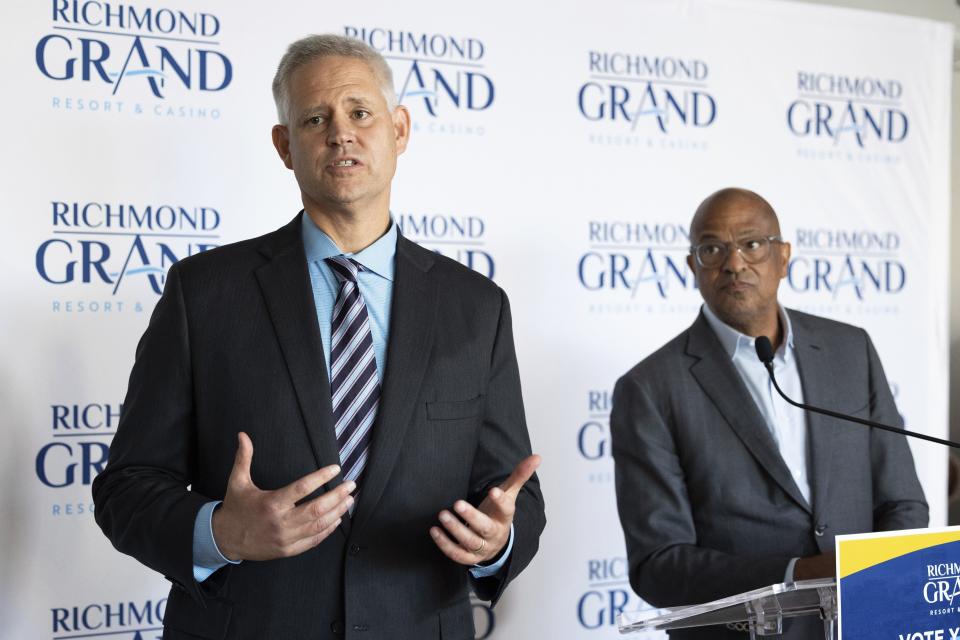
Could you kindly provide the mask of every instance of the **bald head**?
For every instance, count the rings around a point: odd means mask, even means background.
[[[773,235],[780,235],[780,230],[778,218],[772,207],[765,199],[755,192],[741,188],[729,187],[715,192],[702,201],[694,214],[690,227],[690,239],[698,238],[700,233],[712,219],[732,209],[748,206],[755,211],[759,212],[763,220],[769,225]]]
[[[700,292],[707,306],[727,325],[748,336],[766,335],[777,346],[782,336],[779,324],[777,294],[780,281],[787,276],[790,256],[790,245],[781,239],[778,219],[773,209],[765,199],[752,191],[736,188],[726,188],[712,194],[701,203],[694,216],[690,228],[691,252],[687,259],[688,266],[694,271]]]

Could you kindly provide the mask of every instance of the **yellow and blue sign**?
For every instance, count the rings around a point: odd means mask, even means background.
[[[836,542],[838,587],[840,640],[960,640],[960,526],[947,528],[838,536]]]

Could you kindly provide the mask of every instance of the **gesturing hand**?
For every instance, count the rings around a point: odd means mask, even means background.
[[[350,494],[356,487],[352,481],[345,482],[322,495],[300,505],[295,504],[337,476],[339,468],[336,464],[325,467],[304,476],[289,485],[274,491],[262,491],[251,480],[250,470],[253,454],[253,444],[245,432],[238,433],[238,448],[223,502],[213,513],[212,525],[215,542],[223,555],[230,560],[264,560],[298,555],[319,544],[334,531],[341,521],[341,517],[354,502]]]
[[[431,526],[430,533],[436,545],[449,558],[460,564],[472,565],[487,561],[497,556],[508,541],[514,514],[516,498],[521,488],[531,477],[541,462],[540,456],[532,455],[521,461],[503,484],[490,490],[478,509],[463,500],[459,500],[452,506],[459,518],[448,510],[440,511],[439,520],[443,527]]]

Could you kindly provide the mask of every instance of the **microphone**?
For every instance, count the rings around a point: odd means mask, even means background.
[[[788,403],[803,410],[824,415],[846,421],[852,422],[887,431],[917,438],[955,448],[960,448],[960,443],[950,441],[868,420],[797,402],[788,397],[781,389],[776,380],[773,366],[774,352],[770,339],[765,336],[758,336],[755,341],[755,349],[759,360],[763,363],[778,394]]]

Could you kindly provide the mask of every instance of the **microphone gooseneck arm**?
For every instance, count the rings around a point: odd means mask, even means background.
[[[774,373],[773,362],[773,351],[771,341],[765,336],[759,336],[754,343],[758,357],[764,365],[777,392],[788,403],[803,410],[824,415],[846,421],[852,422],[898,434],[909,436],[947,446],[960,449],[960,443],[935,437],[880,423],[797,402],[788,397],[779,386]]]

